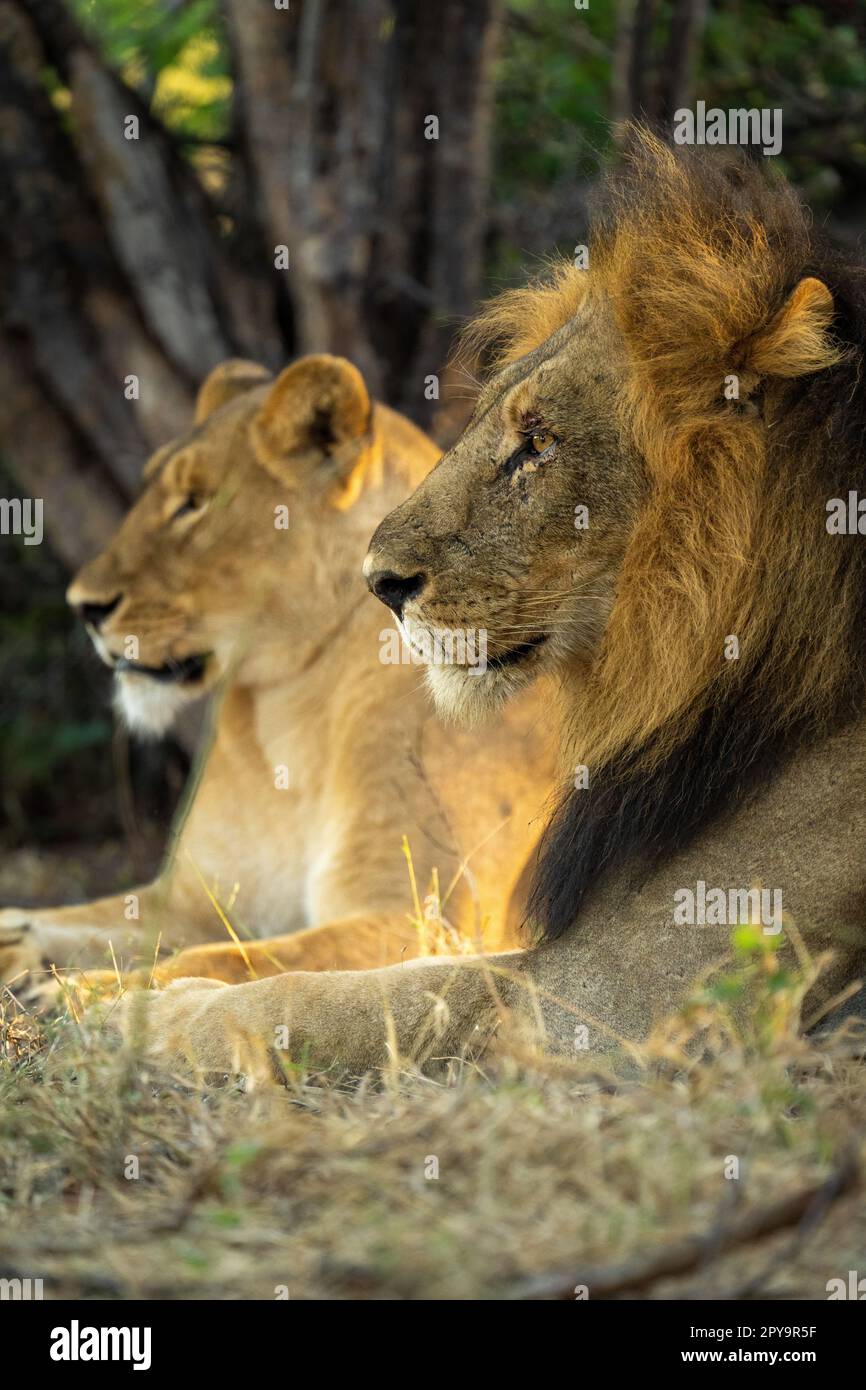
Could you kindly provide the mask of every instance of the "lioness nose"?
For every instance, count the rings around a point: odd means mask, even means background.
[[[73,604],[77,616],[88,625],[98,629],[106,618],[117,608],[121,600],[122,595],[117,595],[114,599],[106,603],[87,601]]]
[[[420,572],[407,576],[402,576],[391,570],[381,570],[370,573],[367,577],[368,586],[376,597],[394,611],[398,618],[402,617],[404,605],[412,598],[418,595],[426,585],[426,575]]]

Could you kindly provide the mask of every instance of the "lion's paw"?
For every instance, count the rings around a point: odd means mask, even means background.
[[[229,988],[224,982],[202,977],[175,979],[162,990],[131,990],[125,993],[112,1010],[108,1023],[150,1060],[166,1063],[181,1061],[207,1065],[211,1059],[199,1056],[197,1038],[204,1011],[215,992]]]

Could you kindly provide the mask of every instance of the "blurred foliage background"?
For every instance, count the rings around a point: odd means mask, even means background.
[[[586,10],[576,11],[571,0],[507,0],[496,62],[493,131],[493,178],[486,271],[493,280],[506,273],[519,278],[527,254],[545,254],[552,239],[568,244],[575,229],[569,213],[578,185],[592,180],[612,147],[613,71],[619,29],[634,7],[617,0],[590,0]],[[820,5],[791,4],[781,0],[733,0],[706,5],[692,88],[709,105],[783,108],[785,139],[780,165],[814,207],[830,211],[854,235],[866,185],[866,0],[823,0]],[[197,146],[227,139],[231,122],[231,59],[219,0],[71,0],[78,18],[91,30],[106,58],[143,94],[195,159]],[[675,0],[651,4],[650,54],[662,53],[675,18]]]
[[[0,847],[126,841],[145,862],[166,823],[187,766],[179,748],[132,750],[114,730],[108,681],[62,603],[68,574],[111,533],[149,451],[185,424],[199,377],[220,357],[239,352],[277,366],[294,352],[334,348],[355,358],[378,392],[447,442],[459,427],[467,404],[444,368],[452,329],[482,294],[521,279],[557,247],[566,253],[586,235],[586,197],[602,165],[616,155],[617,122],[642,112],[664,125],[679,104],[780,107],[785,121],[781,166],[840,240],[857,242],[866,216],[866,0],[824,0],[820,6],[769,0],[592,0],[581,10],[570,0],[448,0],[427,8],[408,0],[292,0],[290,12],[238,0],[0,0],[0,249],[0,494],[46,498],[47,543],[31,548],[12,536],[0,540]],[[173,340],[153,286],[170,271],[186,296],[187,340]],[[127,365],[119,347],[151,377],[151,396],[131,415],[117,383]],[[112,143],[122,112],[138,113],[143,135],[137,146]],[[442,400],[431,414],[420,387],[427,370],[442,372]],[[282,279],[272,268],[274,245],[290,244],[295,270]],[[419,134],[427,112],[438,112],[442,129],[435,150]]]

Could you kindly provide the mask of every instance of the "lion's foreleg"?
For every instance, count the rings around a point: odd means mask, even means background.
[[[111,1022],[129,1037],[139,1039],[148,1055],[171,1065],[183,1065],[203,1072],[279,1071],[281,1063],[364,1071],[398,1061],[424,1065],[433,1059],[455,1056],[482,1046],[520,991],[524,952],[507,952],[496,956],[435,958],[375,970],[326,973],[297,973],[236,985],[222,985],[210,980],[178,980],[162,992],[129,993],[111,1013]]]

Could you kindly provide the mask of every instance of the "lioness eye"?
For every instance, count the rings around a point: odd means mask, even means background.
[[[172,515],[172,520],[185,516],[199,510],[203,504],[202,499],[196,494],[190,493]]]
[[[531,448],[537,454],[543,454],[555,441],[555,436],[549,432],[535,432],[531,438]]]

